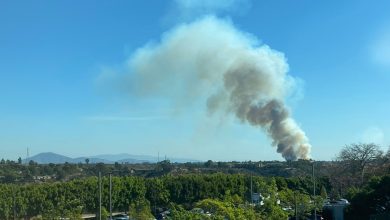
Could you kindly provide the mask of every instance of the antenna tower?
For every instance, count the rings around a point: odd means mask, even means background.
[[[27,146],[26,157],[25,163],[28,164],[28,158],[30,157],[29,153],[29,149]]]

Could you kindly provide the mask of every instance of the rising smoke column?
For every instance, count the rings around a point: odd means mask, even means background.
[[[271,49],[266,45],[261,45],[254,36],[237,30],[230,22],[209,16],[188,24],[183,24],[165,33],[159,43],[151,43],[142,48],[138,49],[128,61],[128,69],[130,73],[126,75],[129,80],[125,84],[136,90],[139,95],[164,95],[176,100],[194,100],[198,97],[206,97],[205,105],[210,113],[218,111],[227,112],[236,116],[240,121],[262,129],[273,139],[273,144],[286,160],[308,159],[311,147],[305,134],[291,117],[289,111],[284,104],[284,100],[290,86],[294,79],[288,75],[288,65],[283,54]]]

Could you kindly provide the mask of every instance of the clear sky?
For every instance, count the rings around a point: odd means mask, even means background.
[[[228,0],[204,1],[181,0],[171,1],[138,0],[130,1],[16,1],[1,0],[0,5],[0,157],[12,159],[25,156],[27,146],[31,155],[49,151],[74,157],[111,153],[123,153],[167,156],[208,160],[283,160],[271,145],[271,141],[260,129],[251,127],[231,118],[223,122],[208,116],[203,103],[196,103],[191,110],[180,110],[180,114],[173,114],[177,109],[163,100],[125,95],[105,83],[103,75],[113,69],[121,68],[137,49],[151,42],[158,42],[165,31],[183,22],[189,22],[207,14],[213,14],[220,19],[228,20],[238,29],[253,35],[272,48],[285,54],[290,68],[289,74],[300,79],[300,86],[295,95],[287,100],[296,121],[306,133],[312,145],[311,156],[317,160],[332,160],[344,145],[357,142],[373,142],[382,146],[385,151],[390,143],[390,1],[349,1],[311,1],[307,0],[291,1],[274,0],[270,1]]]

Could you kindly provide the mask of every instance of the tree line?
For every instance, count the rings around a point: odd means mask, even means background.
[[[305,204],[305,207],[300,206],[300,215],[308,215],[313,207],[310,203],[310,178],[281,178],[253,176],[238,174],[230,174],[217,173],[213,174],[166,175],[161,177],[147,178],[133,176],[112,178],[112,206],[115,211],[123,211],[138,215],[142,214],[158,216],[159,210],[166,209],[172,209],[172,215],[178,217],[184,215],[197,215],[189,210],[196,208],[201,208],[215,214],[214,217],[218,215],[237,216],[230,219],[239,219],[243,216],[258,216],[249,219],[259,219],[271,216],[287,216],[291,213],[282,210],[283,207],[294,207],[294,196],[300,199],[300,204]],[[30,184],[0,184],[0,219],[24,218],[28,219],[39,216],[44,219],[50,219],[54,216],[60,217],[79,218],[82,213],[96,213],[98,209],[99,194],[98,181],[97,176],[65,182]],[[104,177],[102,181],[102,203],[106,210],[109,206],[109,177]],[[252,191],[260,193],[264,199],[262,207],[249,206],[251,187],[252,181]],[[324,185],[318,183],[319,192]]]
[[[96,176],[99,172],[103,172],[103,210],[107,210],[109,201],[109,183],[107,175],[114,172],[112,196],[112,204],[115,211],[124,211],[138,219],[146,219],[153,216],[157,216],[164,210],[169,210],[169,219],[279,219],[297,214],[302,217],[310,215],[315,207],[320,213],[324,199],[334,200],[346,197],[351,203],[346,212],[347,219],[355,219],[363,216],[367,217],[389,213],[390,207],[390,194],[388,185],[390,184],[390,151],[384,153],[379,146],[372,144],[351,144],[344,147],[334,161],[316,161],[316,197],[311,196],[314,187],[311,176],[312,161],[303,160],[286,162],[271,161],[267,162],[216,162],[173,164],[167,160],[154,164],[138,164],[134,165],[124,164],[38,164],[31,162],[27,165],[11,161],[0,162],[0,176],[2,183],[0,187],[0,219],[23,218],[27,219],[36,218],[51,219],[55,216],[76,219],[83,213],[96,213],[98,209],[98,180]],[[261,204],[251,205],[251,190],[261,194]],[[50,175],[54,178],[49,181],[34,181],[34,175]]]

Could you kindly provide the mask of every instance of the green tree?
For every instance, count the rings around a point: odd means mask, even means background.
[[[212,160],[208,160],[208,161],[204,163],[204,166],[208,168],[212,167],[214,163]]]
[[[169,160],[164,160],[158,163],[157,164],[157,170],[163,172],[161,173],[165,173],[165,174],[170,172],[174,168],[172,164],[171,164]]]
[[[108,219],[108,218],[110,215],[106,208],[102,206],[101,209],[101,219]],[[98,209],[98,211],[96,215],[97,218],[95,219],[100,219],[99,216],[100,214]]]
[[[152,214],[151,213],[150,206],[149,202],[145,199],[138,199],[134,201],[133,201],[130,206],[129,209],[129,216],[131,219],[140,220],[152,219],[154,218]]]
[[[169,200],[169,192],[166,188],[162,179],[160,178],[153,178],[151,179],[146,179],[145,183],[146,185],[147,190],[146,197],[152,204],[154,208],[154,212],[156,207],[166,206],[168,204]],[[158,214],[157,213],[153,213],[156,214]]]
[[[211,217],[207,215],[200,213],[197,212],[197,209],[194,209],[190,211],[184,209],[182,206],[178,205],[172,205],[170,215],[168,219],[177,220],[189,219],[190,220],[207,220],[211,219]]]
[[[323,199],[326,199],[328,197],[327,194],[326,188],[323,186],[321,188],[320,194]]]
[[[213,199],[205,199],[196,203],[195,207],[200,208],[207,212],[211,213],[212,217],[212,219],[229,219],[233,220],[248,219],[253,220],[257,219],[261,219],[260,215],[256,214],[252,206],[238,205],[237,206],[230,202],[225,201],[221,201]]]
[[[382,177],[377,177],[371,178],[369,182],[361,189],[351,189],[347,198],[350,199],[351,205],[347,208],[346,215],[347,219],[369,219],[371,215],[378,214],[389,213],[390,207],[390,175],[386,175]]]

